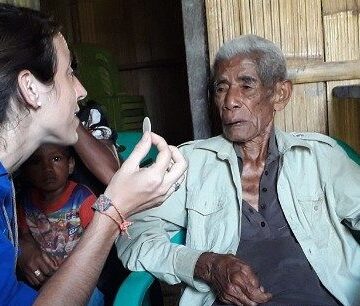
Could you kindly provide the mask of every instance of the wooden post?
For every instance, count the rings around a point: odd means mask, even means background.
[[[191,111],[193,126],[193,131],[194,139],[208,138],[211,134],[208,105],[208,87],[207,87],[209,76],[208,49],[207,50],[206,35],[205,10],[203,1],[182,0],[182,6],[183,22],[185,45],[188,78],[189,94]]]

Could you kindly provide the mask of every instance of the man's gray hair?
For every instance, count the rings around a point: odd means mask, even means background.
[[[286,61],[284,54],[277,45],[270,41],[261,37],[254,35],[244,35],[227,42],[219,49],[216,55],[212,70],[213,76],[219,63],[224,60],[228,60],[236,56],[246,56],[252,59],[256,64],[256,70],[263,85],[267,87],[272,87],[279,81],[285,80],[287,76]]]

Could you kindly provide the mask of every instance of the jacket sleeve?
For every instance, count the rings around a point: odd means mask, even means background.
[[[10,305],[8,306],[17,305],[32,305],[37,295],[37,292],[22,282],[19,282],[16,278],[15,272],[14,253],[14,249],[12,245],[2,232],[0,235],[0,300],[0,305]]]
[[[330,187],[336,203],[336,212],[341,221],[343,221],[351,228],[355,230],[360,230],[360,166],[348,157],[340,146],[336,145],[332,150],[330,163]]]
[[[149,272],[158,278],[172,284],[183,282],[193,287],[198,287],[201,283],[193,280],[193,274],[195,265],[202,251],[192,249],[187,246],[172,244],[169,239],[178,231],[187,226],[187,215],[185,206],[186,202],[186,179],[181,185],[179,189],[175,192],[160,206],[135,215],[130,218],[133,223],[128,229],[130,238],[125,235],[120,236],[116,243],[119,257],[128,269],[140,271],[145,270]]]
[[[116,242],[119,257],[123,263],[128,269],[139,271],[146,270],[158,278],[172,284],[183,282],[193,286],[193,273],[196,262],[202,251],[194,250],[182,245],[178,245],[170,243],[170,238],[179,230],[186,227],[186,213],[185,209],[186,191],[185,182],[183,182],[180,188],[168,199],[161,206],[135,215],[130,218],[133,223],[128,229],[129,237],[125,235],[120,236]]]

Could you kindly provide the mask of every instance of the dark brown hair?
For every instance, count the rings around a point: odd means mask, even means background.
[[[23,70],[29,70],[37,79],[45,84],[51,84],[54,78],[57,62],[55,49],[53,43],[53,39],[60,31],[60,27],[49,17],[40,12],[25,8],[17,7],[6,4],[0,4],[0,124],[2,124],[8,119],[7,115],[9,107],[9,102],[11,98],[15,98],[21,102],[21,97],[18,88],[18,74]]]

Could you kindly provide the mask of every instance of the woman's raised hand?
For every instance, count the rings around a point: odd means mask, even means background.
[[[111,199],[113,203],[125,218],[133,214],[159,205],[176,190],[183,180],[185,171],[187,167],[186,161],[178,149],[173,146],[169,146],[162,137],[154,133],[145,132],[142,138],[136,146],[131,154],[118,171],[114,175],[105,191],[105,195]],[[140,168],[139,165],[150,149],[152,144],[156,146],[159,152],[155,162],[150,166],[146,168]]]

